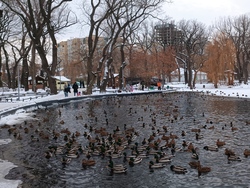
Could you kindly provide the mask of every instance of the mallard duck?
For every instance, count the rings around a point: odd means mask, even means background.
[[[29,132],[29,129],[26,127],[25,126],[24,131],[26,134]]]
[[[31,135],[31,141],[34,142],[38,142],[39,140],[39,138],[35,137],[33,136],[35,135]]]
[[[79,137],[81,135],[80,132],[76,131],[75,134],[76,137]]]
[[[188,163],[190,167],[195,169],[199,167],[197,166],[200,166],[200,161],[191,161]]]
[[[214,146],[204,146],[204,149],[210,151],[218,151],[218,147]]]
[[[198,172],[198,176],[199,176],[203,173],[207,173],[211,171],[211,168],[209,167],[204,167],[200,165],[197,167]]]
[[[186,136],[186,132],[182,130],[181,136],[183,137]]]
[[[194,147],[192,143],[189,143],[188,147],[188,151],[192,152],[194,149],[195,151]]]
[[[197,153],[193,153],[191,157],[192,158],[198,160],[199,160],[199,155]]]
[[[142,160],[142,158],[141,157],[138,157],[134,158],[134,159],[133,163],[136,164],[140,163]]]
[[[67,156],[69,158],[78,158],[79,157],[79,153],[77,152],[73,153],[68,153]]]
[[[226,148],[224,153],[225,155],[229,155],[232,156],[236,154],[231,150]]]
[[[247,159],[248,156],[250,156],[250,150],[249,149],[245,149],[244,151],[244,155]]]
[[[89,160],[83,159],[82,162],[82,167],[92,166],[96,164],[95,160]]]
[[[227,156],[228,161],[241,161],[240,157],[239,157],[235,155],[227,155],[228,157]]]
[[[118,174],[125,173],[126,173],[127,169],[126,166],[125,166],[121,164],[117,164],[115,165],[109,166],[111,165],[107,166],[107,169],[112,173]]]
[[[71,158],[67,158],[63,157],[61,160],[62,165],[65,165],[70,163],[71,162]]]
[[[166,166],[161,163],[158,163],[154,164],[153,161],[150,161],[149,164],[149,169],[153,169],[162,168]]]
[[[225,145],[225,142],[224,141],[220,141],[219,138],[216,143],[217,146],[220,147]]]
[[[179,166],[171,165],[170,167],[171,171],[173,171],[178,174],[185,174],[187,171],[187,169],[183,167]]]
[[[202,139],[203,137],[204,136],[197,133],[196,134],[196,140]]]
[[[191,132],[195,132],[198,133],[202,131],[199,129],[191,129]]]
[[[50,151],[46,151],[45,154],[44,154],[47,159],[51,158],[52,157],[52,153]]]
[[[157,161],[160,163],[169,163],[173,160],[171,159],[172,157],[171,156],[166,156],[161,158]]]

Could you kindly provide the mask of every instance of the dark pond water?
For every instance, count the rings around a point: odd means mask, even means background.
[[[115,188],[138,187],[142,188],[165,187],[250,187],[250,158],[245,158],[243,154],[245,149],[250,149],[250,134],[249,125],[245,123],[249,120],[250,101],[245,100],[203,96],[197,93],[157,93],[159,94],[141,95],[116,96],[94,99],[87,99],[51,107],[47,109],[43,108],[36,111],[36,119],[16,126],[22,140],[15,138],[13,134],[9,134],[7,128],[0,130],[1,138],[10,138],[14,141],[7,145],[0,145],[1,153],[0,158],[7,159],[19,167],[12,169],[6,179],[21,179],[25,188],[33,187],[66,188],[70,187],[77,188],[87,187],[92,188]],[[154,161],[154,155],[149,155],[140,163],[130,167],[128,162],[123,163],[123,157],[112,160],[116,164],[125,164],[127,168],[127,174],[110,174],[106,167],[109,161],[109,157],[90,156],[96,162],[94,166],[83,168],[81,162],[86,156],[85,152],[65,166],[61,164],[62,155],[57,155],[47,159],[44,155],[49,146],[65,146],[68,141],[64,140],[65,133],[60,133],[57,139],[53,139],[53,129],[57,132],[67,128],[72,134],[78,131],[81,135],[75,138],[76,142],[85,148],[90,144],[84,133],[90,134],[93,140],[98,134],[90,130],[91,125],[95,130],[105,126],[107,132],[112,133],[118,126],[123,133],[126,125],[126,129],[133,127],[138,135],[128,148],[121,151],[130,155],[132,146],[137,142],[140,147],[144,138],[148,139],[158,129],[162,131],[164,126],[168,127],[166,135],[174,134],[179,137],[175,140],[177,148],[182,148],[183,140],[193,144],[197,151],[200,161],[203,166],[211,167],[211,172],[198,176],[197,170],[190,167],[188,163],[195,160],[191,157],[193,153],[186,151],[176,151],[171,163],[160,169],[149,170],[149,161]],[[224,152],[226,148],[233,150],[242,160],[229,162]],[[227,143],[216,152],[204,150],[204,146],[216,146],[217,138]],[[171,165],[184,166],[187,170],[187,174],[177,174],[170,170]],[[202,138],[197,140],[195,132],[191,129],[200,129]],[[39,138],[39,142],[30,140],[31,135]],[[171,155],[171,149],[163,149],[167,155]],[[162,135],[156,135],[153,142],[162,137]],[[233,131],[230,124],[238,129]],[[180,135],[183,131],[187,132],[185,136]],[[28,133],[25,133],[25,128],[28,128]],[[162,139],[160,144],[166,143]]]

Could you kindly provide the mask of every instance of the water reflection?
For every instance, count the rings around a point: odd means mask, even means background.
[[[9,136],[15,140],[6,147],[0,146],[5,151],[4,155],[9,157],[11,161],[18,165],[20,169],[13,169],[7,178],[22,179],[25,187],[139,187],[225,187],[232,186],[245,187],[249,186],[250,178],[248,173],[250,169],[248,158],[244,158],[243,153],[244,149],[249,149],[249,126],[245,123],[248,119],[250,105],[248,101],[203,96],[198,94],[190,93],[170,93],[166,94],[137,95],[101,98],[95,100],[91,99],[60,105],[56,108],[42,109],[37,111],[38,122],[28,122],[17,129],[22,136],[22,140],[16,140],[12,134]],[[108,157],[92,156],[97,165],[82,169],[81,160],[87,157],[82,153],[79,158],[74,158],[67,166],[62,166],[61,161],[62,155],[57,155],[47,159],[43,155],[48,150],[48,146],[61,146],[67,144],[63,133],[56,139],[52,136],[53,130],[58,132],[67,128],[72,133],[80,132],[82,134],[76,138],[77,142],[83,146],[89,146],[89,140],[84,136],[85,132],[95,139],[94,129],[106,128],[107,132],[112,133],[118,127],[123,131],[132,127],[140,134],[130,145],[141,144],[144,138],[148,139],[158,129],[162,130],[165,125],[168,131],[166,135],[174,134],[179,137],[175,140],[177,148],[182,148],[183,140],[193,144],[198,150],[199,158],[202,165],[211,167],[212,171],[199,177],[196,169],[192,169],[188,164],[192,159],[192,153],[184,151],[176,151],[171,163],[160,169],[155,169],[151,172],[148,165],[150,160],[154,160],[154,154],[143,159],[141,163],[131,167],[126,163],[128,169],[126,174],[110,174],[107,169]],[[224,152],[225,148],[230,148],[241,158],[241,162],[233,161],[229,163]],[[215,146],[217,138],[227,143],[217,152],[203,150],[203,146]],[[173,173],[170,169],[170,164],[184,166],[188,171],[185,175]],[[195,134],[191,129],[200,129],[202,138],[197,140]],[[30,134],[40,138],[38,143],[30,141]],[[114,163],[123,163],[123,157],[113,159]],[[131,145],[123,151],[131,155]],[[163,149],[166,154],[171,155],[171,149]],[[29,133],[24,134],[24,127],[29,127]],[[154,140],[161,139],[162,135],[156,135]],[[232,131],[231,124],[239,130]],[[0,135],[7,134],[7,130],[3,130]],[[182,131],[186,131],[186,136],[181,136]],[[90,127],[94,128],[92,133]],[[161,140],[161,144],[165,141]]]

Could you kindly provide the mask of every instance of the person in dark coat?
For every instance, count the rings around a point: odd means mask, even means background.
[[[78,92],[78,84],[75,82],[72,87],[74,91],[74,96],[77,96]]]
[[[70,89],[70,85],[68,84],[69,85],[65,84],[64,87],[64,91],[65,97],[68,97],[68,93],[71,93]]]

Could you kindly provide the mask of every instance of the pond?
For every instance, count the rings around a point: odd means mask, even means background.
[[[1,138],[10,138],[14,141],[8,144],[0,146],[2,152],[0,158],[7,159],[17,165],[5,178],[10,179],[19,179],[23,181],[22,187],[26,188],[33,187],[66,188],[70,187],[79,188],[86,187],[90,188],[103,187],[116,188],[135,187],[150,188],[157,187],[249,187],[250,183],[250,159],[243,155],[244,150],[249,149],[249,138],[250,134],[249,125],[250,119],[249,114],[250,104],[248,100],[207,96],[200,93],[182,92],[178,93],[164,93],[110,96],[95,98],[87,98],[69,103],[60,104],[35,110],[34,119],[25,121],[19,125],[2,127],[0,133]],[[100,128],[103,132],[113,135],[117,129],[118,139],[110,141],[109,150],[113,144],[120,155],[112,158],[113,164],[121,164],[126,166],[126,173],[116,174],[109,171],[107,167],[110,159],[108,151],[104,157],[90,150],[100,149],[96,140],[105,140],[106,146],[109,142],[109,136],[100,136]],[[124,152],[128,156],[132,155],[132,148],[142,148],[144,137],[147,142],[151,135],[150,147],[139,152],[144,154],[141,163],[130,166],[128,161],[124,161]],[[193,144],[202,166],[210,167],[212,171],[198,175],[198,170],[190,167],[189,162],[198,160],[192,158],[193,153],[183,146],[183,141]],[[171,162],[165,163],[163,168],[149,169],[150,160],[156,164],[156,156],[152,154],[154,150],[171,157]],[[66,152],[75,147],[79,149],[80,145],[82,150],[77,150],[77,156],[71,155],[71,160],[67,165],[62,165],[61,159],[70,155]],[[241,161],[229,161],[224,149],[231,149]],[[171,165],[186,167],[187,172],[183,175],[170,170]],[[225,142],[224,146],[219,147],[217,151],[204,150],[204,146],[215,147],[218,139]],[[82,159],[86,159],[90,153],[90,159],[96,161],[94,166],[82,167]],[[163,138],[163,134],[168,137],[175,135],[175,143],[165,148],[166,142]],[[61,153],[52,152],[54,148],[63,148]],[[46,151],[51,151],[52,156],[46,157]],[[162,146],[153,148],[152,143]],[[94,142],[93,148],[90,142]],[[197,130],[201,131],[196,135]],[[74,144],[66,144],[70,142]]]

